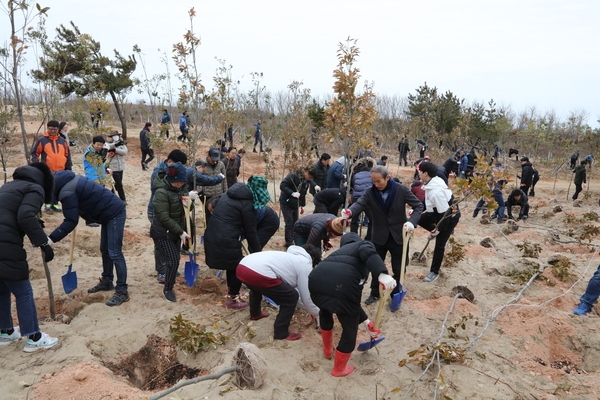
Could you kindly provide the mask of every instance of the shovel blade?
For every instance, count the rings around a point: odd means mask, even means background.
[[[402,288],[402,285],[400,285],[400,288],[398,293],[397,294],[393,294],[392,297],[390,304],[390,310],[393,312],[397,311],[400,307],[403,300],[407,293],[407,290]]]
[[[194,254],[190,253],[190,260],[185,263],[184,268],[184,275],[186,283],[188,287],[193,287],[195,283],[198,274],[199,266],[193,259],[193,255]]]
[[[63,288],[66,294],[70,294],[73,290],[77,288],[77,275],[75,271],[72,271],[72,265],[71,263],[68,267],[67,273],[61,277],[62,279]]]
[[[379,344],[379,343],[385,339],[385,337],[380,337],[378,338],[371,338],[371,340],[367,342],[362,342],[358,345],[357,350],[362,352],[367,351]]]

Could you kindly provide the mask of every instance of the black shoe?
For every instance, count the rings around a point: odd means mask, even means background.
[[[379,301],[380,298],[376,296],[369,296],[364,302],[364,304],[369,305],[370,305],[378,301]]]
[[[257,153],[256,149],[253,149],[253,153]]]
[[[173,291],[174,290],[163,290],[163,294],[166,300],[170,302],[176,302],[176,297]]]
[[[108,306],[118,306],[125,302],[129,301],[131,299],[130,298],[127,291],[118,291],[120,292],[115,292],[111,299],[104,303]]]
[[[101,291],[107,291],[114,290],[114,286],[112,282],[107,280],[102,280],[104,279],[100,278],[100,282],[95,286],[89,289],[88,288],[88,293],[95,293]]]

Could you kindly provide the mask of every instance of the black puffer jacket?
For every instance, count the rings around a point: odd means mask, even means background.
[[[370,272],[377,277],[382,273],[387,273],[386,267],[378,255],[372,242],[363,240],[355,233],[346,233],[341,240],[341,248],[335,251],[315,267],[309,275],[309,287],[311,298],[318,307],[333,313],[341,313],[351,315],[359,315],[361,308],[360,304],[363,286],[368,277]]]
[[[316,176],[313,180],[315,185],[311,185],[310,189],[310,193],[315,196],[316,191],[314,190],[315,186],[320,186],[321,190],[326,189],[327,177],[330,166],[328,165],[323,165],[321,161],[318,161],[313,164]]]
[[[526,161],[523,165],[522,163],[521,183],[529,186],[532,184],[533,176],[533,168],[531,163]]]
[[[336,215],[325,213],[308,214],[301,218],[294,224],[293,231],[294,236],[298,236],[307,238],[307,244],[311,244],[319,248],[322,240],[328,240],[328,228],[327,224],[329,220],[335,219]]]
[[[39,169],[29,166],[24,166],[16,169],[13,175],[14,180],[3,185],[0,189],[0,233],[0,280],[29,280],[29,270],[26,251],[23,247],[25,233],[34,246],[39,246],[47,242],[47,237],[40,224],[37,215],[45,199],[44,181],[44,173]],[[49,168],[47,168],[50,175],[47,187],[51,195],[53,180]],[[38,261],[41,256],[38,249]]]
[[[212,269],[235,270],[239,262],[243,257],[241,246],[241,241],[243,237],[247,239],[250,253],[259,252],[261,248],[257,234],[257,219],[256,212],[253,207],[253,195],[249,188],[243,183],[235,183],[226,193],[222,195],[208,223],[204,236],[205,258],[208,267]]]
[[[280,204],[286,204],[294,208],[303,207],[306,205],[306,198],[305,198],[307,191],[310,186],[314,186],[314,181],[305,181],[303,177],[303,172],[299,169],[297,172],[288,174],[280,184]],[[299,192],[301,196],[298,198],[292,197],[292,193]]]

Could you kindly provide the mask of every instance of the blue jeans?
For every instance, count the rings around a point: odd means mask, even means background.
[[[580,301],[588,305],[591,310],[594,304],[597,300],[600,295],[600,264],[597,269],[588,283],[585,293],[581,296]]]
[[[11,292],[16,297],[16,310],[22,336],[28,336],[36,333],[40,331],[38,323],[37,313],[31,284],[29,280],[0,280],[0,329],[5,330],[13,328],[13,323],[11,313]]]
[[[498,216],[498,222],[502,221],[504,217],[505,207],[505,203],[503,197],[502,192],[498,190],[493,190],[492,193],[494,199],[498,205],[496,212]],[[486,200],[480,199],[476,205],[473,215],[473,217],[476,217],[478,213],[484,205]]]
[[[111,220],[101,226],[101,236],[100,249],[102,256],[103,269],[102,276],[103,280],[113,281],[114,277],[113,270],[116,269],[117,280],[116,289],[117,292],[127,291],[127,268],[125,259],[122,250],[124,228],[126,217],[126,211],[124,208],[121,213]]]

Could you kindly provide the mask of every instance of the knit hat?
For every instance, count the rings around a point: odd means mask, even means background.
[[[328,230],[333,234],[337,236],[341,236],[343,234],[344,230],[344,219],[340,217],[336,217],[338,218],[331,219],[327,221]]]
[[[174,149],[168,154],[167,159],[168,159],[176,163],[178,162],[184,164],[188,163],[187,162],[187,155],[182,151],[178,149]]]
[[[171,183],[180,182],[187,182],[187,169],[179,162],[177,162],[168,167],[166,175],[166,180]]]
[[[247,183],[248,187],[252,193],[253,197],[253,205],[254,209],[259,209],[265,206],[271,200],[270,195],[267,188],[268,180],[262,176],[258,176],[252,175],[249,179]]]

